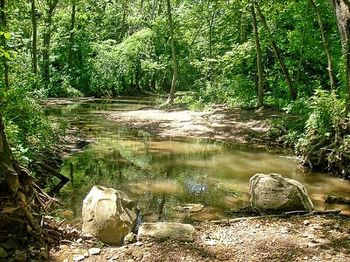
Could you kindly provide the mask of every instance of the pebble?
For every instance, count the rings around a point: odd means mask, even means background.
[[[88,251],[89,254],[92,255],[97,255],[101,253],[101,249],[99,248],[90,248]]]
[[[144,253],[140,250],[134,250],[136,251],[132,252],[132,256],[135,258],[142,258],[143,254]]]
[[[288,229],[284,228],[282,228],[280,232],[283,234],[287,234],[288,233]]]
[[[256,228],[260,228],[260,224],[256,224],[255,228],[256,226]]]
[[[304,220],[303,223],[306,227],[307,226],[310,224],[310,221],[308,220]]]
[[[80,254],[78,255],[76,255],[73,257],[73,261],[76,262],[81,261],[85,259],[85,256],[84,256]]]
[[[218,242],[218,241],[210,239],[211,240],[207,240],[206,243],[208,245],[212,246],[217,244]]]
[[[135,246],[142,246],[143,244],[143,243],[139,241],[135,243]]]

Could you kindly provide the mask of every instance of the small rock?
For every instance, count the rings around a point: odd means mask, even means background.
[[[310,221],[308,220],[304,220],[303,223],[306,227],[307,226],[310,224]]]
[[[134,250],[136,251],[132,252],[132,256],[134,259],[138,259],[142,258],[143,254],[144,253],[140,250]]]
[[[90,248],[88,251],[89,254],[92,255],[97,255],[101,253],[101,249],[99,248]]]
[[[315,230],[320,230],[324,228],[322,226],[317,224],[316,226],[315,224],[312,228]]]
[[[143,243],[139,241],[135,243],[135,246],[142,246],[143,244]]]
[[[133,233],[131,232],[125,236],[124,239],[124,243],[129,244],[127,243],[132,243],[136,241],[136,235]]]
[[[218,241],[210,239],[210,240],[205,241],[206,244],[212,246],[217,244],[218,242]]]
[[[81,261],[85,259],[85,256],[80,254],[79,255],[75,255],[73,258],[73,261],[76,262]]]
[[[90,256],[89,252],[85,250],[83,253],[84,257],[86,258]]]
[[[191,212],[189,213],[194,212],[192,213],[197,212],[198,212],[202,210],[203,210],[204,206],[205,205],[199,204],[188,204],[181,206],[177,206],[176,209],[177,211],[184,212]]]
[[[154,245],[153,242],[146,242],[145,246],[148,247],[152,247]]]
[[[0,247],[0,258],[4,258],[8,256],[8,254],[6,250],[2,247]]]
[[[194,241],[194,232],[195,230],[193,226],[189,224],[159,222],[157,223],[144,223],[139,227],[138,234],[138,239],[156,238],[161,239],[167,239],[183,241]]]
[[[288,233],[288,229],[286,228],[282,228],[280,232],[282,233],[280,234],[287,234]]]
[[[317,246],[317,243],[315,243],[309,242],[308,244],[307,242],[307,247],[311,247],[310,248]]]
[[[328,254],[326,254],[325,257],[325,259],[330,260],[332,259],[332,255]]]
[[[256,224],[255,228],[256,226],[256,228],[260,228],[260,224]]]

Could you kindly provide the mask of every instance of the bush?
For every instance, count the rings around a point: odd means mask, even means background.
[[[322,90],[317,90],[315,94],[310,100],[311,113],[308,118],[305,125],[305,132],[299,140],[297,147],[297,151],[302,160],[302,163],[314,169],[332,171],[339,173],[348,178],[350,177],[350,134],[349,136],[350,126],[349,115],[347,110],[345,101],[339,98],[336,93]]]
[[[28,91],[18,88],[13,87],[5,94],[4,101],[6,101],[2,107],[6,130],[10,143],[14,147],[13,149],[14,153],[21,162],[26,165],[28,164],[34,155],[41,151],[45,151],[50,146],[58,141],[58,131],[60,128],[53,125],[50,120],[44,113],[42,108],[37,101],[41,97],[37,97],[38,93],[34,94]]]

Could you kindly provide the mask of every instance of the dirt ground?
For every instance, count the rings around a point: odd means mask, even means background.
[[[115,112],[108,115],[108,118],[118,123],[127,127],[145,130],[159,137],[186,138],[206,139],[211,140],[238,143],[266,144],[266,133],[269,129],[269,120],[277,117],[277,113],[270,110],[257,111],[228,108],[224,106],[216,106],[207,111],[201,112],[197,112],[186,110],[172,110],[150,109],[144,109],[132,111],[120,112]]]
[[[343,262],[350,261],[350,218],[327,216],[321,216],[303,217],[299,216],[290,218],[270,218],[242,220],[234,223],[228,223],[222,222],[217,224],[213,222],[205,222],[195,225],[195,238],[193,242],[183,242],[171,240],[160,240],[150,239],[117,247],[104,246],[98,255],[89,255],[87,250],[95,244],[78,243],[64,244],[51,252],[51,261],[71,261],[78,255],[86,257],[80,261],[125,261],[129,262],[138,261],[152,262],[175,261],[254,261],[258,262],[269,261],[321,261],[327,262],[332,261]]]

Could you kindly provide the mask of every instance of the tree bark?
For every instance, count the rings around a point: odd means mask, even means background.
[[[258,107],[263,107],[263,102],[264,82],[263,70],[262,55],[261,46],[260,44],[259,35],[255,10],[254,6],[252,4],[251,9],[252,21],[254,33],[256,50],[257,54],[257,61],[258,81]]]
[[[171,7],[170,0],[166,0],[167,8],[167,13],[169,28],[172,54],[173,66],[173,75],[171,84],[170,93],[167,102],[171,104],[173,102],[176,89],[176,85],[178,69],[176,46],[174,34],[174,29],[172,15],[172,11]]]
[[[35,79],[34,85],[34,89],[37,85],[38,67],[37,48],[37,17],[36,13],[37,13],[35,0],[31,0],[31,12],[32,32],[32,68]]]
[[[344,67],[346,83],[347,93],[348,91],[348,95],[350,98],[350,39],[349,41],[350,33],[350,1],[348,0],[331,0],[332,5],[335,12],[336,17],[339,31],[340,33],[342,44],[343,53],[345,66]]]
[[[277,59],[278,60],[282,71],[288,86],[291,96],[292,99],[295,100],[297,99],[297,90],[293,84],[293,83],[288,70],[280,53],[280,51],[274,38],[273,37],[271,32],[267,24],[265,17],[262,12],[258,4],[254,3],[255,8],[262,24],[266,31],[268,35],[269,40],[271,44],[275,55]]]
[[[49,87],[51,75],[50,77],[50,49],[51,39],[52,27],[52,23],[54,12],[55,9],[58,3],[58,0],[47,0],[47,7],[45,21],[45,31],[43,35],[43,52],[42,50],[43,56],[43,75],[44,85],[47,89]]]
[[[305,40],[305,36],[307,29],[307,17],[309,9],[309,3],[308,3],[305,9],[304,14],[304,22],[303,26],[301,42],[299,54],[298,69],[295,83],[297,87],[300,82],[301,72],[303,59],[304,57]]]
[[[69,71],[71,71],[73,66],[73,57],[74,39],[74,33],[76,18],[76,6],[77,0],[71,0],[71,12],[70,29],[69,27],[70,33],[69,41],[68,56],[68,61]]]
[[[331,89],[334,89],[336,85],[335,77],[333,68],[334,68],[331,54],[328,40],[327,39],[325,34],[325,30],[323,24],[319,10],[317,6],[314,1],[315,0],[309,0],[310,3],[314,10],[316,14],[317,20],[320,30],[323,44],[327,58],[328,65],[327,70],[329,75],[330,85]]]
[[[7,1],[5,0],[0,0],[0,20],[2,31],[6,32],[8,29],[7,24],[6,9],[7,5]],[[4,56],[2,59],[3,68],[4,72],[4,77],[3,79],[5,88],[8,90],[10,85],[9,82],[9,68],[7,58]],[[1,44],[4,48],[5,52],[7,48],[7,40],[5,36],[3,35],[1,38]]]

